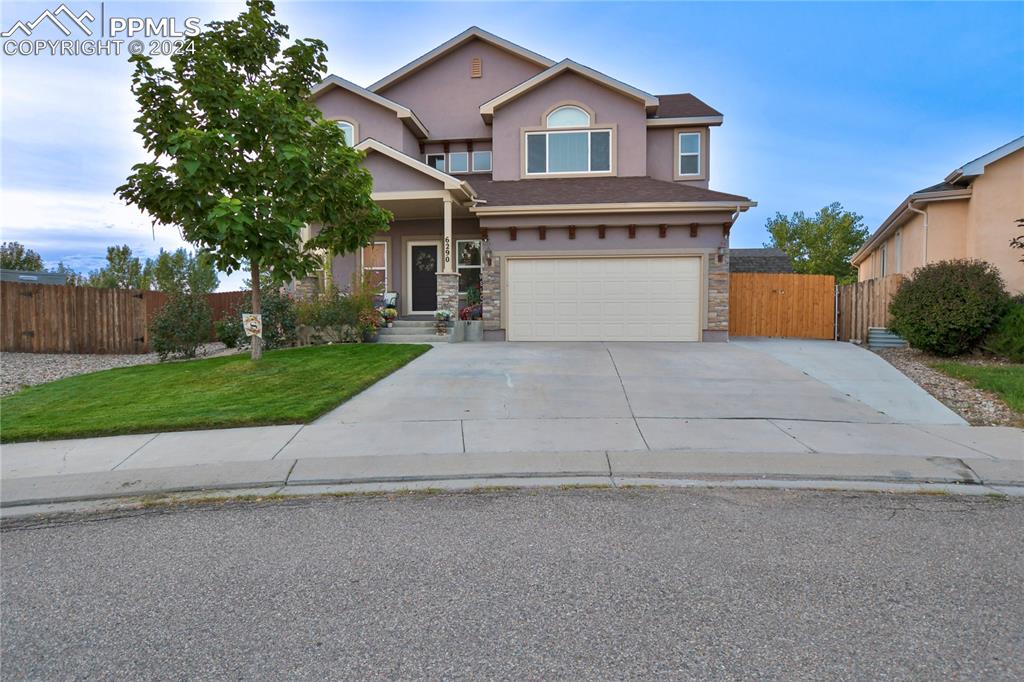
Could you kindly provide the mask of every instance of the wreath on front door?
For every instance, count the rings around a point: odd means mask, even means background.
[[[426,252],[422,252],[417,255],[416,264],[417,269],[422,272],[432,272],[436,271],[436,257]]]

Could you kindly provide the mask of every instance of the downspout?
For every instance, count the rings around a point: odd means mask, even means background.
[[[908,209],[923,216],[923,254],[922,265],[928,265],[928,214],[926,210],[922,210],[914,207],[913,200],[908,200]]]

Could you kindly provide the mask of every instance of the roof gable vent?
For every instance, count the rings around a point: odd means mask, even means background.
[[[482,61],[480,57],[473,57],[471,61],[471,65],[470,74],[471,78],[482,78]]]

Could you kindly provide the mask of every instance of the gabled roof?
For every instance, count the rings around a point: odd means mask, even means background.
[[[1012,153],[1024,148],[1024,135],[984,155],[973,160],[953,171],[945,178],[945,182],[965,182],[983,174],[986,166],[1005,157]]]
[[[315,99],[335,87],[341,88],[360,96],[380,106],[395,112],[399,119],[420,139],[425,139],[430,136],[427,129],[412,110],[389,99],[372,92],[338,76],[331,74],[311,89],[311,97]]]
[[[657,109],[659,103],[658,98],[651,94],[617,80],[595,70],[568,59],[565,59],[485,103],[480,106],[480,112],[486,122],[490,122],[496,109],[519,97],[555,77],[565,72],[570,71],[642,102],[651,114]]]
[[[544,68],[550,67],[554,61],[477,27],[473,26],[418,58],[374,83],[368,89],[375,92],[390,86],[404,79],[448,53],[473,39],[477,39],[490,44]]]
[[[367,138],[354,147],[355,150],[367,152],[372,151],[377,152],[428,176],[443,183],[443,187],[448,190],[458,190],[464,193],[467,199],[472,199],[476,197],[476,192],[469,184],[407,155],[400,151],[388,145],[373,138]]]

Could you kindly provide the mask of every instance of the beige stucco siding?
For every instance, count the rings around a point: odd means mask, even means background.
[[[1010,248],[1009,243],[1015,234],[1015,219],[1024,217],[1024,149],[986,166],[984,174],[978,177],[973,184],[973,195],[970,201],[967,229],[967,257],[982,259],[992,263],[1000,269],[1010,291],[1014,293],[1024,292],[1024,263],[1019,262],[1024,252]]]

